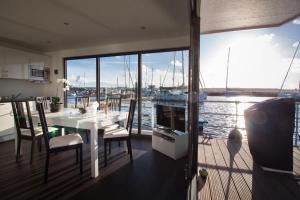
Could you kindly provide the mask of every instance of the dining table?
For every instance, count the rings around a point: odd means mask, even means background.
[[[123,121],[125,125],[126,123],[128,112],[120,111],[110,111],[106,113],[102,111],[96,109],[92,110],[87,110],[86,114],[81,114],[78,109],[70,108],[63,108],[58,112],[53,113],[45,110],[45,114],[48,126],[53,126],[70,127],[80,129],[84,129],[89,130],[90,136],[90,146],[91,168],[91,177],[94,178],[98,177],[99,173],[98,162],[99,164],[98,155],[98,129],[104,128],[106,126]],[[39,116],[37,112],[32,112],[32,119],[34,124],[39,124]]]

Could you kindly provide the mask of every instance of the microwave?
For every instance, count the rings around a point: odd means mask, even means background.
[[[45,69],[44,64],[40,63],[42,64],[29,64],[29,79],[32,80],[44,80],[45,76]]]

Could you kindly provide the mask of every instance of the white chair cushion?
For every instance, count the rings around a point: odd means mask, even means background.
[[[117,124],[110,124],[112,125],[108,125],[102,128],[103,131],[104,129],[104,133],[119,129],[119,125]]]
[[[128,131],[124,128],[120,128],[118,129],[107,132],[106,131],[103,137],[105,140],[105,138],[109,138],[124,137],[128,137],[129,135]]]
[[[81,137],[78,133],[74,134],[70,134],[62,136],[55,137],[50,139],[49,144],[50,149],[60,147],[69,146],[78,144],[82,144],[83,142],[82,138]]]

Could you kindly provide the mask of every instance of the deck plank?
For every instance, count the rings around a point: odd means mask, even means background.
[[[199,180],[199,184],[198,199],[201,200],[212,200],[210,192],[209,184],[208,180],[202,179],[200,176]],[[205,156],[203,143],[200,142],[198,145],[198,169],[204,168],[208,168],[207,167],[206,157]]]
[[[206,160],[207,165],[208,165],[207,169],[209,174],[208,178],[210,186],[212,200],[221,200],[225,199],[225,195],[224,190],[219,173],[219,171],[218,167],[209,167],[212,166],[216,166],[216,165],[213,153],[212,154],[211,144],[208,143],[204,145],[204,149]]]
[[[269,187],[265,187],[265,185],[260,181],[253,180],[253,168],[248,166],[244,160],[241,154],[241,145],[247,145],[244,143],[240,143],[233,140],[231,141],[227,141],[226,145],[230,152],[230,153],[235,152],[239,152],[235,154],[235,158],[236,164],[241,171],[241,173],[247,183],[248,186],[251,191],[252,195],[252,199],[262,200],[269,199],[273,199],[271,194],[272,192]]]
[[[217,167],[220,175],[220,177],[224,190],[225,199],[235,200],[236,199],[241,199],[238,194],[236,186],[233,181],[230,170],[228,168],[223,158],[222,153],[216,144],[217,143],[213,140],[211,140],[212,146],[211,144],[212,153],[213,153],[216,164]]]
[[[248,186],[245,180],[241,174],[241,172],[239,168],[237,167],[236,162],[234,159],[234,156],[236,155],[231,155],[224,142],[223,139],[218,139],[217,138],[216,143],[219,147],[222,153],[224,160],[227,165],[228,169],[229,167],[232,174],[232,177],[234,182],[237,187],[238,192],[240,197],[244,200],[251,200],[252,198],[251,191]]]

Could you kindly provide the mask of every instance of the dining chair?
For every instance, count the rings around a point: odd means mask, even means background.
[[[85,108],[89,106],[90,101],[90,97],[88,96],[76,96],[75,99],[75,108],[83,107]]]
[[[121,111],[121,106],[122,100],[121,96],[111,96],[106,98],[106,103],[109,107],[109,110],[114,111]],[[116,123],[108,125],[100,129],[98,129],[98,134],[102,135],[106,132],[114,130],[119,128],[120,124],[121,123],[117,122]],[[120,143],[119,141],[119,145],[120,147]]]
[[[16,100],[11,102],[17,134],[17,150],[16,161],[18,161],[20,156],[20,154],[21,144],[22,140],[30,140],[31,142],[31,151],[30,164],[32,164],[33,160],[33,156],[35,148],[35,142],[37,141],[39,149],[39,151],[41,151],[42,145],[42,128],[37,126],[34,126],[32,119],[29,101],[25,100],[21,101],[16,101]],[[50,132],[58,131],[58,129],[53,127],[49,127]],[[27,109],[24,109],[24,103],[25,104],[25,108]]]
[[[33,157],[35,146],[35,142],[37,141],[39,149],[40,152],[41,150],[41,139],[42,133],[41,129],[35,129],[33,125],[30,108],[29,103],[28,101],[11,101],[14,118],[17,135],[17,150],[16,161],[18,161],[20,156],[21,141],[24,140],[30,140],[31,142],[31,152],[30,163],[31,165],[33,161]],[[23,103],[24,104],[26,105],[26,112],[25,112]]]
[[[37,97],[35,98],[36,102],[42,102],[45,110],[46,110],[50,109],[51,99],[51,97],[41,96],[39,97]]]
[[[108,98],[107,96],[106,102],[109,107],[110,110],[115,111],[121,111],[121,106],[122,100],[121,96],[109,96]]]
[[[81,137],[78,133],[60,136],[55,137],[51,138],[49,132],[43,106],[43,103],[39,102],[37,102],[37,107],[41,124],[42,130],[42,136],[43,134],[46,150],[46,160],[44,178],[44,182],[47,183],[48,177],[48,173],[50,157],[51,154],[55,154],[59,152],[72,150],[76,150],[76,163],[78,163],[78,153],[80,156],[80,174],[82,174],[83,170],[83,156],[82,147],[83,141]]]
[[[131,101],[130,99],[130,104],[128,116],[127,121],[125,128],[120,128],[113,130],[105,132],[103,136],[104,144],[104,162],[106,167],[107,165],[107,144],[109,144],[114,141],[126,141],[127,143],[128,153],[130,154],[130,158],[131,164],[133,161],[132,152],[131,141],[132,127],[133,123],[134,115],[136,104],[136,100],[132,99]],[[111,145],[109,145],[109,152],[111,152]]]

